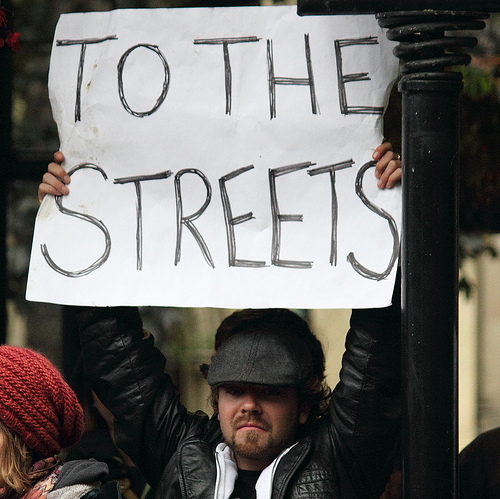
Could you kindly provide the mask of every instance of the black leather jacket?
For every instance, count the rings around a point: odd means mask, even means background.
[[[201,412],[189,413],[181,403],[171,379],[164,371],[165,359],[159,350],[154,347],[152,336],[143,333],[141,320],[136,308],[87,308],[81,315],[81,338],[86,369],[91,385],[101,400],[115,415],[115,433],[119,445],[141,469],[149,483],[157,489],[157,498],[213,499],[217,470],[213,451],[222,438],[218,420]],[[390,308],[353,311],[344,354],[340,381],[334,390],[328,414],[308,428],[306,433],[279,463],[274,479],[272,498],[379,499],[391,468],[390,456],[399,432],[400,382],[400,306]]]

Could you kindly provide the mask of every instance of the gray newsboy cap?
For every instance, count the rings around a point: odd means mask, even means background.
[[[207,380],[210,386],[235,383],[247,383],[277,386],[295,386],[299,385],[311,377],[313,369],[312,357],[306,346],[297,338],[282,332],[255,330],[239,332],[224,342],[214,355],[208,373]]]

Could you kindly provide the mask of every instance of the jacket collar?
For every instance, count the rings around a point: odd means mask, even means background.
[[[310,436],[305,436],[297,442],[297,444],[290,448],[289,452],[280,461],[277,467],[273,482],[273,488],[272,499],[280,499],[284,498],[290,481],[295,474],[302,463],[311,450],[311,440]]]
[[[216,481],[218,474],[215,454],[213,449],[206,441],[199,439],[189,439],[184,442],[179,450],[179,460],[180,482],[183,497],[187,499],[210,498],[215,498]],[[285,497],[285,493],[291,479],[311,449],[311,438],[307,436],[300,440],[293,446],[277,461],[271,465],[275,464],[275,468],[268,471],[268,479],[272,480],[272,499],[281,499]],[[266,476],[264,476],[260,486],[265,487]]]
[[[180,486],[183,499],[189,499],[210,498],[214,498],[215,485],[217,473],[216,468],[216,464],[213,447],[204,440],[196,438],[192,438],[185,441],[181,446],[178,453],[178,462]]]

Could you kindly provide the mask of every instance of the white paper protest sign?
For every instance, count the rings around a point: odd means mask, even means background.
[[[381,122],[398,63],[392,55],[392,46],[372,16],[297,17],[294,7],[238,7],[228,8],[120,10],[108,12],[62,15],[57,26],[50,63],[49,94],[65,160],[64,167],[71,173],[70,194],[61,198],[45,197],[36,220],[27,291],[27,299],[67,304],[132,305],[322,308],[384,306],[390,302],[399,248],[400,218],[400,190],[378,190],[370,155],[382,139]]]

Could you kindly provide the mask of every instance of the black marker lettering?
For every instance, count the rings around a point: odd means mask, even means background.
[[[121,184],[134,183],[136,192],[136,216],[137,220],[136,227],[136,248],[137,270],[142,270],[142,201],[141,182],[151,180],[166,179],[172,175],[172,171],[165,171],[156,174],[127,177],[114,179],[114,184]]]
[[[67,277],[82,277],[96,270],[105,263],[109,256],[111,247],[111,240],[109,232],[103,222],[92,216],[84,214],[62,207],[62,196],[56,196],[55,201],[60,212],[64,214],[85,220],[99,228],[103,232],[105,239],[105,250],[101,257],[88,267],[82,270],[74,271],[69,271],[62,268],[55,263],[50,256],[47,248],[45,244],[41,244],[41,252],[50,267],[57,272]],[[108,175],[99,167],[93,164],[85,163],[75,167],[68,172],[70,176],[78,170],[90,168],[99,171],[106,181]]]
[[[118,89],[121,102],[126,111],[132,115],[140,118],[153,114],[161,105],[165,99],[167,94],[170,81],[170,70],[166,58],[156,45],[146,44],[138,44],[127,50],[121,57],[117,67],[118,71]],[[123,70],[126,61],[131,52],[139,48],[145,48],[156,53],[162,62],[164,71],[164,79],[162,87],[162,91],[155,104],[149,111],[140,112],[132,110],[125,99],[123,87]]]
[[[229,115],[231,114],[232,95],[232,76],[228,45],[231,44],[241,43],[256,42],[261,39],[255,36],[250,37],[222,38],[198,39],[194,39],[194,44],[219,45],[223,46],[224,69],[225,81],[225,92],[226,102],[225,113]]]
[[[389,264],[386,270],[382,273],[378,273],[363,266],[357,261],[352,252],[349,253],[347,259],[349,261],[356,272],[366,278],[379,281],[387,278],[391,271],[398,257],[400,244],[399,241],[399,236],[396,224],[391,215],[384,210],[370,202],[367,198],[363,191],[362,183],[365,172],[371,167],[375,167],[376,163],[375,161],[370,161],[361,167],[357,175],[355,189],[356,187],[356,193],[362,201],[370,210],[388,221],[389,226],[393,239],[393,249]]]
[[[305,50],[306,62],[308,74],[308,78],[298,78],[276,77],[274,70],[274,62],[272,40],[267,39],[267,54],[268,70],[269,90],[270,112],[270,119],[276,118],[276,85],[304,85],[309,86],[312,112],[314,114],[319,114],[319,109],[316,97],[310,50],[309,39],[309,34],[304,34],[305,44]]]
[[[174,182],[175,188],[177,220],[177,238],[174,264],[177,265],[180,260],[181,252],[182,226],[184,225],[188,228],[198,244],[207,263],[214,269],[215,266],[211,256],[208,248],[202,236],[192,222],[200,217],[208,206],[211,200],[211,196],[212,192],[211,185],[205,175],[200,171],[196,169],[185,169],[178,172],[175,176]],[[185,217],[183,215],[181,188],[180,180],[181,176],[188,173],[199,176],[203,181],[205,185],[207,193],[206,198],[201,208],[193,214]]]
[[[330,173],[332,202],[331,205],[331,221],[332,225],[331,236],[330,263],[331,265],[336,266],[337,262],[337,235],[338,213],[338,201],[335,187],[336,177],[335,171],[347,168],[352,167],[354,163],[352,159],[347,161],[313,169],[308,171],[308,174],[312,176],[318,175],[324,173]]]
[[[272,223],[273,227],[272,242],[272,255],[271,260],[273,265],[281,267],[294,268],[312,268],[312,262],[306,261],[280,260],[281,233],[281,222],[303,222],[303,215],[280,214],[277,198],[276,185],[276,177],[284,175],[310,167],[315,163],[305,162],[269,170],[269,177],[271,200]]]
[[[253,268],[266,266],[264,261],[243,260],[236,258],[236,243],[235,239],[234,226],[245,222],[254,218],[252,212],[247,213],[237,217],[233,217],[232,211],[226,186],[226,182],[236,177],[245,172],[254,168],[253,164],[234,171],[220,178],[219,183],[223,208],[226,230],[228,246],[228,262],[230,267],[251,267]]]
[[[102,38],[93,38],[78,40],[56,40],[56,46],[62,46],[81,45],[80,58],[77,75],[76,95],[75,108],[75,122],[81,121],[81,92],[83,77],[83,71],[85,58],[86,48],[88,44],[95,44],[110,40],[117,40],[116,34]]]
[[[379,43],[377,37],[366,37],[368,38],[350,39],[346,39],[334,40],[337,66],[337,70],[339,93],[339,101],[341,113],[346,115],[351,114],[372,114],[379,115],[384,113],[384,107],[359,106],[349,106],[347,103],[345,84],[347,83],[363,81],[371,81],[367,73],[357,73],[344,75],[342,65],[342,48],[344,47],[356,45],[375,45]]]

